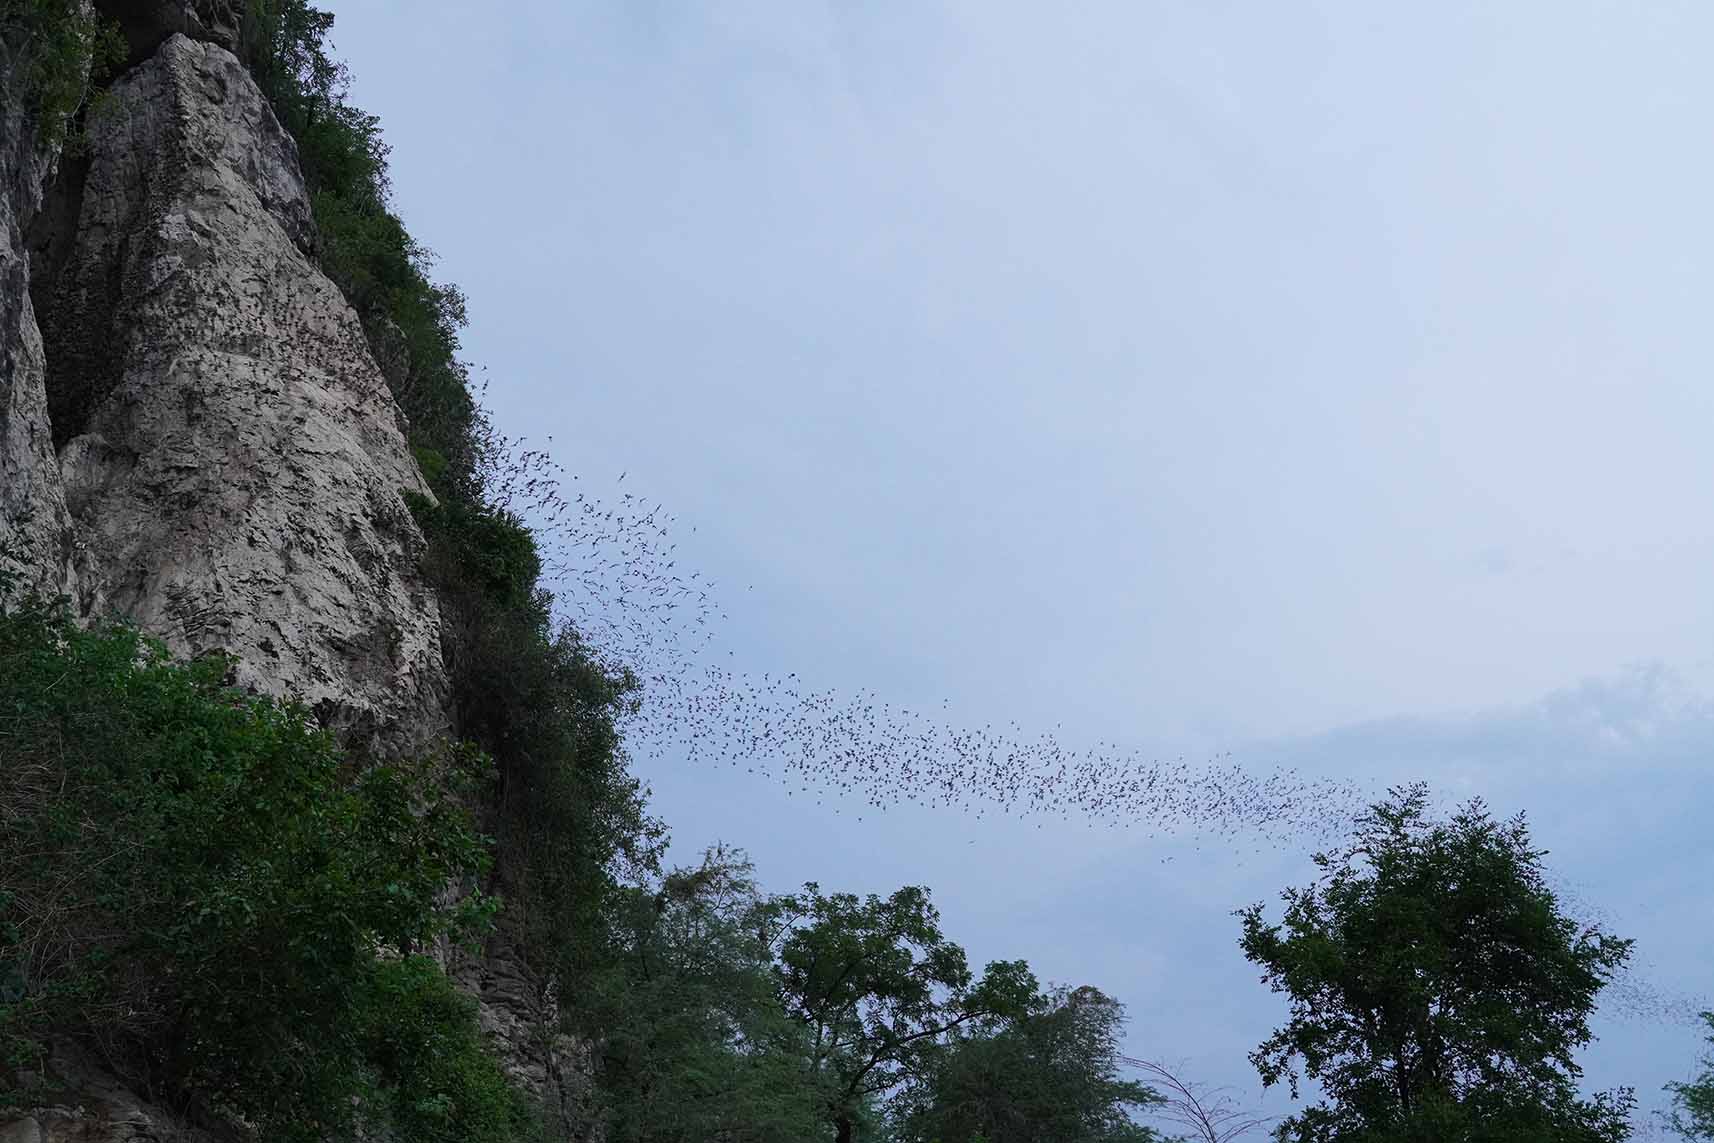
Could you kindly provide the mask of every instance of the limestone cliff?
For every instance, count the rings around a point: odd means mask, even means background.
[[[70,587],[71,528],[58,471],[47,410],[44,350],[30,295],[30,266],[25,235],[41,208],[44,190],[56,170],[59,149],[44,138],[24,85],[31,61],[28,44],[18,37],[0,39],[0,216],[0,550],[15,549],[28,586],[55,592]]]
[[[7,516],[19,520],[13,501],[34,511],[31,556],[38,568],[51,568],[82,614],[126,615],[186,655],[219,648],[238,656],[240,683],[267,693],[297,695],[354,740],[389,749],[431,736],[447,725],[437,608],[414,569],[422,540],[400,493],[427,491],[406,444],[402,421],[351,308],[308,258],[313,228],[294,147],[239,61],[225,49],[175,33],[119,79],[88,127],[85,156],[67,164],[40,210],[14,211],[6,315],[14,324],[6,382]],[[31,231],[30,301],[12,281],[25,274],[15,235]],[[15,197],[33,207],[41,161],[17,164],[26,189]]]

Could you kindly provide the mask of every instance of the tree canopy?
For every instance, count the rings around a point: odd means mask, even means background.
[[[1266,1086],[1287,1079],[1294,1098],[1299,1094],[1297,1065],[1320,1084],[1326,1099],[1282,1123],[1279,1137],[1304,1143],[1467,1140],[1488,1143],[1609,1143],[1628,1137],[1629,1089],[1579,1099],[1574,1053],[1592,1039],[1587,1022],[1600,988],[1629,955],[1631,943],[1564,917],[1543,878],[1523,816],[1496,823],[1477,799],[1445,823],[1429,821],[1425,785],[1392,790],[1389,800],[1374,805],[1343,852],[1314,856],[1322,875],[1309,888],[1286,890],[1284,925],[1266,924],[1260,903],[1240,911],[1244,955],[1264,969],[1263,980],[1291,997],[1291,1018],[1250,1056]]]
[[[770,904],[768,941],[778,946],[775,973],[786,1012],[805,1028],[810,1044],[809,1066],[826,1095],[826,1114],[839,1143],[851,1143],[865,1103],[925,1074],[946,1036],[958,1029],[985,1027],[1028,1012],[1038,993],[1037,982],[1023,961],[990,962],[980,980],[970,971],[964,950],[942,935],[938,913],[924,887],[905,887],[884,898],[843,893],[823,894],[816,883],[807,883],[801,893],[777,897]]]
[[[1094,987],[1056,988],[997,1033],[956,1035],[901,1099],[893,1117],[901,1143],[1032,1143],[1148,1143],[1160,1136],[1135,1122],[1130,1114],[1161,1102],[1161,1097],[1142,1083],[1120,1078],[1118,1048],[1123,1022],[1123,1005]]]
[[[800,1024],[786,1017],[775,988],[771,951],[756,922],[767,903],[754,881],[752,866],[741,851],[715,846],[696,867],[671,871],[656,884],[631,886],[610,927],[615,942],[596,977],[595,1024],[602,1029],[598,1069],[607,1096],[606,1137],[614,1143],[702,1143],[708,1139],[738,1143],[793,1143],[817,1137],[824,1105],[806,1067],[809,1049]]]

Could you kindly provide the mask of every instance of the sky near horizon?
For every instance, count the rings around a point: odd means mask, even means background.
[[[1714,153],[1700,145],[1714,84],[1704,61],[1714,10],[1703,4],[1114,4],[720,2],[522,0],[480,11],[445,0],[329,0],[357,104],[382,117],[399,211],[470,304],[465,344],[501,430],[545,441],[590,495],[634,491],[675,514],[676,559],[717,581],[725,614],[712,641],[729,670],[785,674],[970,726],[1009,723],[1071,743],[1348,779],[1376,790],[1420,778],[1451,800],[1480,794],[1502,815],[1524,810],[1563,883],[1638,945],[1637,983],[1681,1015],[1713,991],[1707,760],[1714,746],[1713,322],[1709,321]],[[718,838],[749,849],[765,882],[876,890],[925,882],[974,960],[1022,956],[1053,980],[1096,983],[1130,1005],[1130,1054],[1169,1058],[1259,1109],[1290,1112],[1244,1059],[1284,1013],[1237,950],[1237,908],[1308,880],[1310,845],[1270,847],[1223,835],[1148,838],[1140,828],[813,799],[769,776],[673,759],[638,756],[682,862]],[[1590,1088],[1634,1083],[1645,1110],[1693,1070],[1702,1037],[1687,1019],[1631,1015],[1604,1008],[1587,1061]]]

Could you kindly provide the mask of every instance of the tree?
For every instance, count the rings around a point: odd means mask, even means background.
[[[777,950],[775,982],[787,1014],[803,1026],[809,1048],[808,1065],[838,1143],[852,1143],[868,1108],[908,1081],[925,1077],[948,1035],[956,1030],[992,1025],[1028,1011],[1039,995],[1036,980],[1022,961],[990,963],[981,979],[975,981],[962,948],[944,938],[927,889],[905,886],[887,898],[840,893],[824,895],[815,883],[807,883],[802,893],[773,899],[762,925],[764,940]]]
[[[801,1025],[786,1018],[774,987],[771,952],[753,924],[764,902],[754,883],[752,866],[742,852],[715,846],[696,868],[675,870],[654,884],[631,888],[610,927],[614,939],[604,971],[596,974],[591,1024],[600,1030],[598,1074],[607,1109],[605,1137],[613,1143],[793,1143],[815,1137],[823,1111],[807,1072]]]
[[[1268,1117],[1254,1115],[1232,1107],[1223,1089],[1205,1090],[1201,1085],[1182,1080],[1177,1072],[1160,1062],[1120,1056],[1120,1061],[1149,1075],[1163,1086],[1161,1109],[1154,1114],[1191,1131],[1195,1143],[1229,1143],[1267,1122]]]
[[[1030,1011],[992,1034],[981,1031],[954,1037],[927,1076],[900,1096],[893,1114],[903,1143],[1037,1143],[1149,1143],[1159,1136],[1134,1122],[1128,1113],[1162,1101],[1160,1096],[1141,1083],[1119,1079],[1118,1037],[1123,1023],[1123,1005],[1092,987],[1059,988]]]
[[[1427,1141],[1603,1143],[1628,1138],[1629,1088],[1581,1100],[1574,1085],[1581,1073],[1572,1053],[1592,1039],[1586,1022],[1600,987],[1628,957],[1632,944],[1565,918],[1545,882],[1522,815],[1498,824],[1475,799],[1444,824],[1428,820],[1426,785],[1395,789],[1360,820],[1354,840],[1342,853],[1314,855],[1322,875],[1306,890],[1286,890],[1284,927],[1265,925],[1260,903],[1240,911],[1243,953],[1265,969],[1262,980],[1291,996],[1291,1020],[1250,1055],[1266,1087],[1285,1077],[1298,1097],[1297,1058],[1327,1098],[1281,1124],[1277,1137],[1301,1143]]]
[[[1666,1118],[1671,1127],[1686,1138],[1693,1139],[1714,1140],[1714,1054],[1702,1059],[1702,1072],[1697,1078],[1687,1083],[1674,1082],[1665,1085],[1665,1089],[1673,1094],[1673,1108]],[[1710,1043],[1714,1043],[1714,1012],[1702,1012],[1701,1017],[1710,1027]]]

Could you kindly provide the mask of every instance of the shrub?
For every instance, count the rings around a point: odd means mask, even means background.
[[[240,1118],[281,1139],[307,1139],[380,1120],[410,1124],[412,1138],[500,1138],[522,1117],[495,1063],[484,1054],[472,1012],[420,950],[441,936],[471,940],[486,930],[495,904],[477,893],[448,905],[443,890],[488,868],[487,846],[455,798],[486,771],[487,759],[471,749],[445,750],[428,759],[357,770],[299,708],[225,686],[229,663],[220,657],[175,663],[161,645],[119,625],[80,630],[57,611],[30,604],[0,614],[0,882],[0,1049],[15,1064],[40,1056],[49,1034],[87,1041],[158,1098],[203,1117]]]
[[[377,1093],[371,1100],[371,1132],[382,1126],[394,1138],[421,1143],[522,1143],[539,1135],[541,1126],[524,1100],[509,1084],[489,1053],[476,1023],[475,1002],[458,991],[431,958],[420,955],[378,965],[369,979],[356,1019],[364,1055],[375,1071]]]

